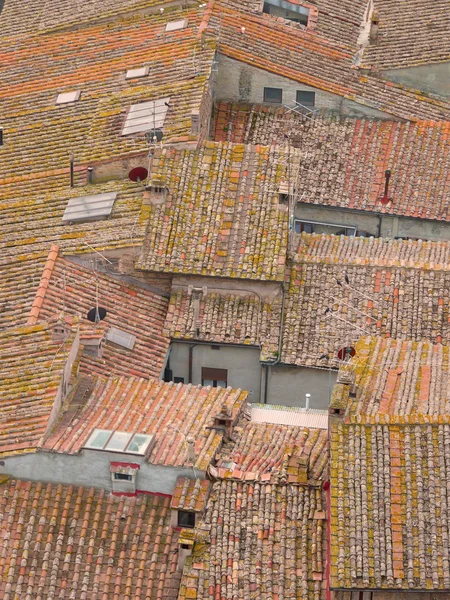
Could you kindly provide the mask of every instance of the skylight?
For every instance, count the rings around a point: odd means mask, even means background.
[[[126,80],[131,79],[144,77],[148,75],[149,73],[149,68],[148,66],[140,68],[132,69],[131,69],[126,72]]]
[[[97,220],[108,217],[111,213],[117,195],[116,191],[93,195],[74,198],[69,201],[62,218],[62,222],[80,222],[93,220]]]
[[[135,344],[136,338],[135,336],[126,332],[115,327],[111,327],[108,331],[106,335],[106,339],[110,342],[128,349],[132,350]]]
[[[164,124],[170,99],[171,98],[168,97],[152,101],[146,102],[130,106],[122,131],[122,135],[127,135],[139,132],[145,132],[154,129],[161,129]]]
[[[183,29],[187,26],[188,22],[187,18],[182,20],[172,21],[167,23],[166,25],[165,32],[171,32]]]
[[[100,429],[95,429],[83,447],[89,449],[104,450],[114,452],[118,452],[130,454],[145,455],[152,441],[154,436],[150,435]]]
[[[57,104],[63,104],[72,103],[78,101],[80,97],[81,93],[81,91],[77,90],[79,91],[76,91],[64,93],[59,94],[56,101]]]

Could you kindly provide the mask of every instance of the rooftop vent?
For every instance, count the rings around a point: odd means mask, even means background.
[[[68,92],[59,94],[56,101],[56,104],[63,104],[72,103],[78,101],[80,97],[81,93],[81,91],[77,90],[79,91]]]
[[[148,76],[149,72],[149,68],[150,67],[146,66],[140,68],[127,70],[126,74],[126,78],[127,80],[131,79],[140,78],[147,76]]]
[[[169,97],[147,102],[130,106],[121,135],[127,135],[140,132],[144,132],[163,127],[169,105],[170,98]]]
[[[74,198],[69,201],[61,221],[71,223],[78,222],[93,221],[107,218],[111,213],[117,194],[116,192],[98,194]]]
[[[166,25],[165,32],[171,32],[181,30],[188,26],[188,20],[186,19],[181,19],[183,20],[172,21],[167,23]]]
[[[106,337],[107,341],[114,344],[130,350],[133,350],[136,340],[135,336],[117,328],[111,327],[108,331]]]

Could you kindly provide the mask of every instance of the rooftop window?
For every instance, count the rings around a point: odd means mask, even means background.
[[[114,452],[121,452],[131,454],[144,455],[153,439],[154,435],[149,435],[108,430],[99,429],[95,429],[83,447],[90,449],[103,450]]]
[[[126,332],[115,327],[111,327],[108,331],[106,335],[107,341],[130,350],[133,350],[137,338],[133,335]]]
[[[81,91],[77,90],[79,91],[68,92],[59,94],[56,101],[57,104],[63,104],[72,103],[78,101],[80,97],[81,93]]]
[[[264,0],[263,7],[263,12],[269,14],[302,24],[306,26],[308,23],[309,9],[300,5],[292,3],[286,0]]]
[[[144,77],[148,75],[149,73],[149,68],[150,67],[146,66],[144,67],[127,70],[126,75],[126,80],[131,79]]]
[[[166,25],[165,32],[171,32],[183,29],[187,26],[188,22],[187,18],[182,20],[172,21],[167,23]]]
[[[177,521],[178,527],[189,528],[194,528],[195,526],[195,513],[186,511],[179,510],[178,513],[178,517]]]
[[[296,103],[308,108],[314,108],[315,104],[315,92],[299,90],[296,93]]]
[[[301,220],[295,220],[295,233],[311,233],[322,234],[341,235],[353,237],[356,235],[356,227],[329,223],[325,223]]]
[[[130,106],[122,131],[122,135],[127,135],[140,132],[144,132],[155,129],[161,129],[164,124],[169,105],[170,97],[159,99]]]
[[[70,199],[65,210],[62,221],[71,223],[78,222],[92,221],[106,218],[111,214],[114,203],[117,196],[117,192],[112,192],[88,196],[84,196],[76,198]]]

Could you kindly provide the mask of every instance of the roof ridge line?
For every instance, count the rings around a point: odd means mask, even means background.
[[[53,271],[56,260],[58,256],[59,248],[57,245],[53,245],[50,250],[35,297],[33,301],[31,310],[27,321],[27,325],[33,325],[37,324],[40,312],[43,302]]]

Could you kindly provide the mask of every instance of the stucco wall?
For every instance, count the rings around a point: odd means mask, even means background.
[[[219,54],[219,64],[216,82],[215,96],[216,100],[224,100],[238,102],[246,102],[259,104],[263,103],[264,95],[264,87],[282,88],[283,92],[282,105],[295,105],[297,91],[316,91],[316,108],[330,110],[343,115],[354,116],[361,116],[392,119],[392,116],[344,98],[280,76]]]
[[[192,383],[197,385],[201,384],[201,367],[227,369],[228,373],[227,384],[235,389],[240,388],[250,392],[249,401],[254,402],[260,402],[260,390],[261,368],[259,362],[260,350],[256,348],[234,347],[221,345],[218,350],[213,350],[210,344],[198,344],[193,348],[192,365]],[[186,384],[189,379],[189,344],[174,342],[171,346],[169,358],[170,366],[174,377],[183,377]]]
[[[277,405],[305,407],[305,393],[311,394],[310,403],[310,408],[319,409],[328,409],[331,392],[337,376],[337,371],[297,367],[271,366],[268,370],[268,391],[265,403]]]
[[[142,457],[117,453],[84,450],[78,455],[68,455],[44,452],[9,457],[4,460],[6,465],[0,468],[0,474],[8,474],[21,479],[53,483],[70,484],[88,487],[101,488],[112,491],[112,484],[110,470],[110,461],[139,463],[141,467],[136,478],[136,489],[172,495],[177,477],[182,476],[193,477],[193,468],[182,468],[166,467],[147,464]],[[205,476],[204,472],[196,470],[197,476],[201,478]]]
[[[450,61],[433,65],[428,65],[384,71],[382,75],[387,79],[394,82],[399,83],[412,88],[446,97],[450,97]]]

